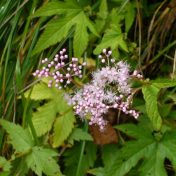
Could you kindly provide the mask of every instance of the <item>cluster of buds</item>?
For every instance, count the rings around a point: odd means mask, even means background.
[[[90,119],[89,124],[92,125],[94,124],[99,126],[100,130],[103,131],[107,123],[107,121],[102,116],[107,113],[109,109],[117,109],[138,119],[139,113],[135,110],[131,108],[132,100],[132,96],[133,96],[131,87],[130,82],[131,77],[143,78],[139,73],[135,73],[130,76],[129,65],[122,61],[115,63],[115,59],[111,58],[112,51],[108,51],[104,49],[102,54],[98,56],[103,64],[108,64],[93,73],[93,78],[91,82],[83,87],[83,88],[69,98],[67,97],[70,104],[74,106],[75,112],[82,119],[86,118]]]
[[[78,58],[72,58],[70,62],[68,60],[68,55],[66,54],[66,50],[64,47],[59,53],[58,55],[57,53],[52,61],[47,60],[49,59],[47,58],[46,58],[42,60],[43,68],[40,70],[36,70],[33,74],[33,76],[35,76],[39,78],[44,77],[48,77],[49,79],[48,83],[48,87],[50,87],[54,86],[59,89],[62,89],[62,87],[65,87],[71,83],[73,77],[78,76],[76,77],[82,78],[82,69],[85,64],[86,66],[86,63],[80,64],[79,65]]]

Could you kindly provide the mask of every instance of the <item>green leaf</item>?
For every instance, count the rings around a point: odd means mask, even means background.
[[[30,151],[34,144],[31,134],[27,131],[27,128],[26,130],[22,128],[22,127],[11,122],[6,121],[1,119],[0,122],[1,126],[6,130],[10,137],[10,142],[13,146],[15,148],[16,152],[26,152]]]
[[[69,138],[69,143],[73,144],[75,142],[73,141],[77,141],[84,140],[93,141],[93,139],[91,135],[86,132],[82,129],[78,128],[75,128],[71,134]]]
[[[142,88],[143,95],[146,103],[146,109],[148,116],[150,119],[155,130],[160,130],[162,124],[162,120],[160,115],[158,111],[157,98],[158,94],[160,89],[154,86],[155,85],[149,85],[151,86],[146,86]]]
[[[129,1],[125,8],[126,12],[125,10],[125,30],[128,34],[128,32],[132,25],[135,19],[135,9],[134,5],[130,2]]]
[[[155,80],[151,81],[152,85],[159,88],[159,89],[163,88],[167,88],[176,86],[176,81],[171,80],[167,79],[157,79],[159,80]]]
[[[94,54],[98,54],[101,53],[104,48],[108,48],[109,47],[113,50],[118,49],[116,48],[120,48],[125,51],[128,52],[128,49],[125,41],[124,40],[124,35],[121,31],[121,28],[120,27],[115,25],[111,25],[111,28],[106,30],[102,40],[100,44],[95,48],[94,53]]]
[[[105,170],[104,172],[104,168],[100,167],[99,168],[95,168],[88,171],[88,173],[96,176],[104,176]]]
[[[36,13],[37,16],[49,15],[58,14],[63,14],[62,18],[59,18],[52,20],[48,23],[44,32],[41,36],[34,49],[33,54],[35,54],[59,42],[63,39],[67,37],[70,32],[73,28],[73,26],[75,30],[73,42],[74,44],[74,55],[77,57],[81,56],[86,48],[88,44],[88,33],[87,29],[89,29],[93,34],[98,36],[98,33],[97,33],[93,23],[89,20],[84,11],[79,5],[77,1],[69,0],[71,1],[61,2],[53,2],[49,3],[40,9]]]
[[[74,19],[75,15],[71,15],[62,18],[51,20],[46,26],[45,30],[42,34],[37,43],[34,49],[33,54],[34,54],[38,53],[47,48],[59,42],[67,36],[71,28],[74,24]]]
[[[126,143],[126,145],[122,148],[121,153],[114,162],[110,169],[107,170],[107,176],[114,176],[118,175],[119,176],[123,176],[131,170],[138,162],[138,161],[150,152],[154,150],[153,149],[155,146],[156,145],[152,143],[152,140],[140,140],[138,141]]]
[[[104,145],[102,149],[102,157],[103,163],[106,168],[106,169],[110,169],[115,160],[117,155],[118,155],[118,153],[120,150],[118,146],[114,144],[110,144],[108,145]]]
[[[37,136],[39,136],[43,135],[49,131],[50,131],[56,118],[57,114],[63,115],[61,114],[63,114],[69,110],[71,111],[71,109],[68,104],[64,98],[64,92],[55,88],[48,88],[48,86],[47,85],[43,83],[39,83],[34,86],[32,92],[30,96],[31,99],[36,100],[47,100],[45,104],[37,108],[37,111],[32,114],[32,121],[37,134]],[[25,93],[25,97],[28,97],[30,90]]]
[[[33,87],[32,92],[30,96],[31,99],[36,100],[52,99],[56,94],[58,91],[58,89],[56,92],[56,89],[52,89],[47,87],[47,85],[43,83],[38,83],[40,84],[37,84]],[[31,90],[28,91],[24,93],[26,94],[24,94],[26,98],[29,96]]]
[[[32,169],[38,176],[42,176],[42,172],[49,176],[53,176],[56,175],[61,176],[60,170],[58,165],[56,161],[52,158],[58,156],[58,154],[54,151],[50,149],[46,149],[42,147],[38,147],[36,146],[34,147],[33,147],[32,151],[28,156],[27,154],[26,160],[28,167]]]
[[[140,128],[137,126],[133,124],[125,124],[123,125],[124,124],[114,127],[116,128],[128,135],[137,139],[141,138],[143,137],[148,138],[150,139],[151,137],[150,128],[146,126],[145,129],[145,130],[141,128]]]
[[[56,105],[54,101],[49,101],[49,102],[38,108],[37,107],[37,112],[33,113],[32,120],[34,127],[36,130],[37,136],[41,136],[43,135],[51,129],[54,121],[56,117]]]
[[[19,157],[21,158],[16,158],[16,159],[12,161],[12,167],[13,165],[11,173],[16,176],[16,175],[21,176],[26,176],[29,170],[29,168],[27,166],[25,158],[26,159],[25,157]]]
[[[142,120],[138,125],[130,124],[128,124],[120,125],[118,129],[122,130],[126,134],[136,138],[138,140],[133,140],[125,143],[125,144],[115,155],[116,158],[111,165],[107,167],[105,164],[106,173],[105,176],[123,176],[130,172],[132,168],[133,168],[137,165],[139,168],[140,174],[138,175],[145,176],[151,175],[154,176],[167,176],[167,173],[165,169],[164,163],[166,158],[170,160],[173,167],[175,168],[176,166],[176,140],[175,138],[176,132],[175,130],[169,131],[165,131],[165,133],[159,139],[154,135],[152,129],[148,126],[150,126],[148,121],[146,121]],[[129,130],[127,132],[126,128],[127,130],[129,126]],[[148,134],[147,136],[146,134],[146,130]],[[137,134],[140,132],[142,134]]]
[[[75,176],[76,174],[77,167],[79,158],[80,156],[81,148],[81,144],[79,143],[77,144],[76,144],[71,148],[67,150],[64,154],[65,170],[65,175],[70,176]],[[84,153],[82,160],[83,162],[81,163],[80,172],[79,176],[86,175],[86,171],[90,168],[93,167],[94,163],[96,159],[96,155],[97,149],[95,145],[91,142],[86,142]]]
[[[97,13],[97,17],[95,21],[96,28],[98,32],[101,32],[104,27],[106,23],[106,20],[108,13],[107,0],[101,0],[101,3],[99,8],[99,12]]]
[[[166,171],[164,167],[164,163],[165,155],[164,156],[163,151],[160,146],[161,145],[155,144],[155,147],[149,154],[146,158],[145,162],[143,164],[140,169],[141,176],[146,176],[150,175],[155,176],[167,176],[167,175]]]
[[[72,111],[68,111],[68,112],[64,114],[60,117],[57,118],[55,123],[54,125],[53,142],[53,147],[57,147],[61,145],[64,141],[65,140],[67,139],[71,132],[74,126],[75,119],[74,115]]]
[[[11,167],[12,167],[10,162],[5,159],[5,158],[0,156],[0,168],[1,172],[0,170],[0,176],[9,176]]]
[[[36,11],[34,15],[31,17],[47,16],[55,15],[58,14],[62,14],[67,13],[70,9],[70,11],[75,13],[76,12],[80,11],[80,8],[77,3],[74,2],[76,1],[71,0],[69,1],[64,1],[66,2],[60,1],[54,1],[46,3],[46,4]]]

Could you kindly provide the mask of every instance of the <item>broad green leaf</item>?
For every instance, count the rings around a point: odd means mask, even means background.
[[[50,149],[46,149],[42,147],[38,147],[36,146],[34,147],[33,147],[31,152],[26,158],[26,162],[29,168],[31,168],[38,176],[42,176],[42,173],[44,173],[49,176],[53,176],[56,175],[61,176],[62,174],[60,172],[59,166],[55,160],[52,158],[58,156],[58,154],[54,151]]]
[[[34,49],[33,54],[34,54],[38,53],[47,48],[59,42],[67,36],[71,28],[74,24],[74,19],[75,15],[73,13],[72,15],[64,17],[51,20],[46,26],[45,30],[42,34],[37,43]]]
[[[47,16],[49,16],[59,14],[63,14],[68,12],[68,10],[72,12],[76,12],[80,11],[80,9],[79,5],[72,0],[66,1],[67,2],[59,1],[52,1],[47,3],[35,12],[35,14],[31,17]]]
[[[37,136],[40,136],[44,134],[49,131],[52,127],[52,125],[56,117],[56,109],[57,111],[55,101],[49,101],[49,102],[45,104],[37,109],[37,112],[34,112],[32,117],[32,121],[34,126],[36,130]]]
[[[170,132],[169,132],[164,135],[164,139],[163,139],[161,147],[163,149],[161,149],[164,154],[165,152],[165,154],[170,161],[171,161],[172,165],[174,168],[175,170],[176,168],[176,140],[175,135],[176,137],[176,131],[172,131]]]
[[[125,8],[125,30],[128,34],[128,32],[132,25],[135,19],[135,8],[133,4],[134,3],[129,2],[128,3]]]
[[[0,176],[9,176],[11,167],[12,167],[10,162],[5,159],[5,158],[0,156],[0,168],[1,172],[0,170]]]
[[[74,45],[74,56],[78,57],[82,55],[88,44],[88,33],[87,29],[94,34],[98,36],[98,33],[97,33],[93,23],[90,21],[83,9],[78,5],[77,1],[69,0],[71,1],[61,2],[52,2],[47,4],[36,12],[36,16],[50,15],[57,14],[63,14],[63,16],[50,21],[47,25],[44,32],[41,36],[34,49],[33,55],[34,54],[35,54],[59,42],[63,39],[67,37],[71,30],[75,29],[74,30],[74,37],[73,41]],[[51,9],[53,8],[54,10]]]
[[[106,30],[106,31],[100,44],[95,48],[94,53],[94,54],[98,54],[101,53],[104,48],[108,48],[109,47],[113,50],[117,48],[120,48],[127,52],[128,52],[128,49],[125,41],[124,40],[124,35],[121,30],[119,26],[113,25],[111,25],[111,28]]]
[[[152,140],[138,140],[138,141],[126,143],[125,147],[122,148],[121,153],[114,162],[112,166],[107,171],[107,176],[114,176],[118,175],[119,176],[123,176],[127,173],[137,164],[139,160],[149,153],[154,150],[155,144]]]
[[[32,92],[30,96],[31,99],[36,100],[47,100],[45,104],[37,108],[37,111],[32,113],[32,121],[37,134],[39,136],[43,135],[49,131],[50,131],[56,118],[57,114],[63,115],[61,114],[63,114],[69,110],[71,110],[71,109],[68,104],[64,98],[64,92],[55,88],[48,88],[48,86],[47,85],[43,83],[39,83],[34,86]],[[30,90],[25,93],[25,95],[27,98],[30,91]]]
[[[142,176],[146,176],[150,175],[155,176],[167,176],[167,173],[164,164],[166,158],[169,160],[174,168],[176,167],[176,131],[174,130],[171,131],[167,130],[165,132],[160,138],[154,137],[153,132],[151,128],[147,128],[150,126],[148,121],[146,121],[142,120],[138,125],[126,124],[119,126],[122,130],[126,134],[136,138],[138,140],[133,140],[125,143],[125,145],[115,155],[116,158],[111,165],[112,166],[107,166],[105,165],[106,172],[105,176],[123,176],[130,172],[132,168],[134,168],[137,164],[139,167],[140,175]],[[146,134],[145,130],[146,131],[151,135],[144,135]],[[129,127],[128,131],[124,129],[128,128]],[[138,134],[140,131],[141,135]],[[138,165],[139,161],[141,163]]]
[[[77,141],[84,140],[93,141],[93,140],[92,136],[83,130],[79,128],[75,128],[69,137],[69,143],[73,144],[75,142],[73,141]]]
[[[99,12],[97,13],[97,17],[95,21],[96,28],[98,32],[101,32],[104,27],[106,23],[106,20],[108,13],[107,0],[101,0],[101,3],[99,8]]]
[[[10,139],[10,142],[13,146],[17,153],[18,152],[26,152],[30,151],[34,144],[31,134],[27,131],[27,128],[26,130],[22,128],[22,127],[11,122],[6,121],[1,119],[0,122],[1,126],[6,130],[9,135]]]
[[[146,86],[142,88],[143,95],[146,103],[146,109],[148,116],[150,119],[155,130],[160,130],[162,124],[162,120],[160,115],[158,111],[157,98],[158,94],[160,89],[154,86],[155,85],[149,85],[151,86]]]
[[[80,156],[81,148],[82,145],[79,143],[77,144],[76,144],[71,148],[67,150],[64,154],[65,169],[64,174],[67,176],[76,176],[76,169],[77,171],[77,169]],[[79,175],[77,175],[77,176],[81,176],[85,175],[89,168],[93,167],[94,163],[96,159],[96,155],[97,149],[95,145],[91,142],[86,142],[85,147],[84,153],[83,155],[81,164],[80,169]]]
[[[108,145],[104,145],[102,148],[102,158],[104,166],[106,166],[106,169],[110,169],[115,160],[117,155],[119,154],[117,153],[121,150],[120,149],[116,144],[110,144]]]
[[[71,132],[74,126],[75,119],[74,115],[72,111],[69,111],[67,112],[61,116],[57,118],[55,123],[54,125],[53,142],[53,147],[57,147],[61,145],[62,145],[63,141],[67,139]]]
[[[30,96],[31,99],[36,100],[52,99],[55,95],[56,94],[56,90],[54,89],[48,88],[48,86],[44,83],[40,83],[38,84],[37,84],[33,87],[32,92]],[[28,91],[24,93],[26,94],[24,94],[26,98],[29,96],[31,90]]]
[[[82,54],[85,50],[87,48],[88,40],[89,34],[88,36],[87,27],[93,34],[98,35],[93,25],[83,12],[79,12],[81,13],[75,18],[76,29],[75,30],[73,42],[74,53],[75,57],[76,55],[77,57],[82,55]]]
[[[166,171],[164,167],[164,163],[165,155],[162,153],[164,153],[160,146],[156,142],[155,146],[155,150],[154,148],[152,152],[150,152],[150,153],[146,158],[145,162],[143,164],[140,169],[140,175],[142,176],[146,176],[150,175],[155,176],[167,176],[167,175]]]
[[[161,89],[162,88],[167,88],[176,86],[176,81],[174,81],[167,79],[158,79],[160,80],[155,80],[151,81],[152,85]]]
[[[137,127],[141,124],[137,125],[131,124],[125,124],[123,125],[124,124],[114,127],[116,128],[128,135],[137,139],[144,137],[147,138],[149,138],[150,140],[151,136],[150,130],[146,125],[145,129],[146,128],[145,130],[141,128]]]

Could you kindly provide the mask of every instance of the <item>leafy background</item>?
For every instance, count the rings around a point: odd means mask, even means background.
[[[32,176],[36,175],[59,176],[63,175],[70,176],[82,176],[86,175],[105,176],[134,176],[132,175],[172,176],[176,175],[176,109],[176,83],[175,79],[176,57],[175,51],[176,39],[175,31],[176,23],[175,17],[176,11],[176,0],[155,0],[151,1],[143,0],[86,0],[82,1],[70,0],[57,0],[49,1],[35,0],[31,1],[27,0],[0,0],[0,7],[0,118],[0,175],[4,176],[13,175],[21,176],[26,175]],[[133,102],[134,107],[141,112],[137,121],[121,113],[118,122],[111,124],[116,131],[119,140],[114,144],[105,141],[111,137],[112,128],[104,139],[99,132],[90,128],[86,121],[82,122],[75,116],[73,111],[64,98],[65,92],[72,93],[78,85],[82,85],[89,81],[89,76],[92,71],[99,67],[99,61],[97,56],[105,48],[111,48],[114,57],[118,60],[125,60],[131,65],[131,69],[138,69],[144,76],[144,80],[135,83],[136,92]],[[60,49],[66,47],[70,59],[73,56],[78,57],[81,63],[84,59],[88,64],[82,80],[75,80],[76,84],[60,92],[54,88],[49,89],[46,84],[46,80],[34,80],[32,73],[39,67],[41,59],[47,57],[51,59]],[[96,144],[97,138],[103,143]]]

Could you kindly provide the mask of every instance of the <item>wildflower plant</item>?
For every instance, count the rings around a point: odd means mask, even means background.
[[[132,90],[130,81],[132,77],[142,78],[142,76],[135,71],[130,76],[130,68],[128,64],[123,61],[116,62],[112,55],[112,51],[103,49],[102,53],[98,56],[103,66],[96,71],[92,73],[92,80],[81,89],[72,95],[67,96],[66,98],[69,104],[73,106],[76,115],[78,115],[82,120],[89,119],[89,125],[98,125],[102,132],[108,122],[102,117],[108,112],[109,109],[117,109],[138,119],[139,114],[137,111],[131,108],[133,92]],[[48,88],[53,86],[60,89],[69,85],[75,76],[81,78],[82,78],[82,68],[86,63],[80,64],[79,65],[78,58],[72,58],[70,63],[68,60],[68,56],[66,53],[66,49],[62,49],[55,57],[50,63],[46,57],[42,62],[45,66],[40,70],[36,70],[32,75],[39,77],[49,77]]]
[[[131,76],[130,74],[129,65],[123,61],[115,62],[115,59],[111,57],[112,51],[104,49],[102,53],[98,58],[100,59],[103,66],[96,71],[92,73],[92,78],[91,82],[87,84],[80,90],[72,96],[70,97],[69,102],[73,107],[77,115],[82,119],[89,118],[89,125],[98,125],[102,132],[108,122],[102,117],[108,112],[109,109],[116,109],[132,116],[135,118],[138,118],[139,114],[137,111],[131,108],[133,92],[131,86],[130,81],[132,77],[136,77],[140,79],[143,77],[139,74],[135,70]]]
[[[66,49],[64,47],[59,53],[55,55],[54,59],[51,61],[48,60],[48,58],[46,58],[41,61],[43,66],[44,67],[40,70],[36,70],[33,74],[33,76],[38,76],[36,77],[40,78],[44,77],[49,78],[48,85],[48,87],[50,87],[54,86],[59,89],[62,89],[62,87],[65,87],[71,83],[73,77],[77,77],[82,78],[82,67],[87,63],[79,64],[78,62],[78,58],[72,58],[70,62],[69,63],[68,56],[66,53]]]

